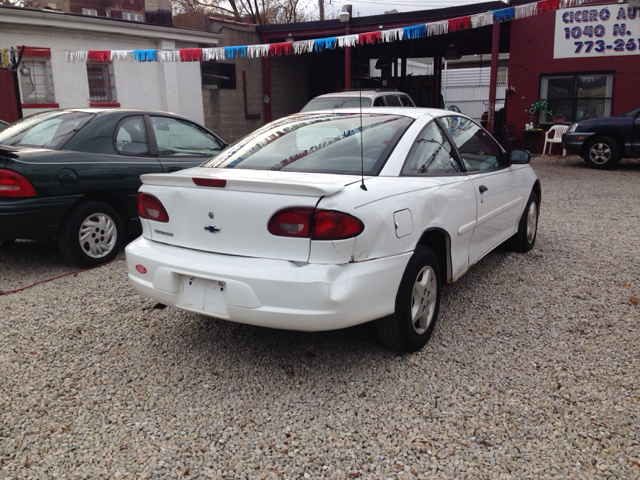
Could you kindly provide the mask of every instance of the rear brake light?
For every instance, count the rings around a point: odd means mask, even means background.
[[[268,229],[271,234],[278,236],[305,238],[317,240],[336,240],[350,238],[357,236],[365,229],[362,222],[353,216],[337,211],[322,210],[306,207],[283,209],[274,215],[269,222]]]
[[[192,178],[192,180],[196,185],[205,187],[209,187],[224,188],[228,182],[226,180],[222,179],[195,178]]]
[[[161,203],[155,196],[145,193],[138,193],[137,200],[137,206],[139,217],[159,222],[166,223],[169,221],[169,217],[164,207]]]
[[[319,210],[316,215],[314,225],[312,238],[316,240],[336,240],[349,238],[357,236],[364,230],[364,226],[362,222],[353,216],[340,212]]]
[[[34,188],[28,180],[23,176],[15,171],[4,169],[0,169],[0,197],[35,197],[36,193]]]
[[[270,219],[268,226],[269,232],[277,236],[310,238],[310,224],[315,208],[301,207],[298,208],[291,208],[282,210],[278,212]]]

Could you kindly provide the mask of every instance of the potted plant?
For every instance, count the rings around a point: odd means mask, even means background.
[[[534,128],[538,128],[538,119],[542,116],[543,120],[548,115],[552,115],[552,111],[548,109],[548,105],[547,100],[542,99],[536,101],[532,103],[529,109],[525,109],[525,111],[528,115],[531,122],[534,123]]]

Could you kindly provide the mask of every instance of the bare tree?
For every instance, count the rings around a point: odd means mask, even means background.
[[[172,0],[174,10],[177,14],[186,13],[200,13],[204,15],[214,15],[234,18],[237,21],[243,21],[255,24],[288,23],[292,23],[307,20],[308,14],[304,13],[305,0]],[[13,1],[11,0],[0,0],[1,1]]]

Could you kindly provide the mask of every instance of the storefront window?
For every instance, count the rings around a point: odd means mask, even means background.
[[[549,109],[552,113],[538,120],[542,123],[550,123],[555,121],[574,122],[590,118],[610,116],[613,85],[613,74],[583,74],[579,75],[569,75],[542,77],[540,98],[547,100]]]

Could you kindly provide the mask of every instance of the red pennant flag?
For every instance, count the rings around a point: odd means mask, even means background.
[[[359,42],[361,45],[370,44],[375,44],[377,39],[378,44],[379,43],[381,42],[381,32],[379,31],[373,31],[375,32],[363,33],[359,34]]]
[[[449,32],[453,32],[461,30],[468,29],[472,28],[471,19],[470,15],[469,16],[461,17],[448,20],[449,28]]]
[[[276,43],[270,44],[269,51],[270,56],[288,55],[292,54],[292,42],[284,42],[280,43]]]
[[[202,61],[202,48],[194,48],[192,49],[180,49],[180,61],[183,62]]]
[[[111,51],[88,51],[88,53],[87,57],[89,61],[100,62],[109,62],[111,59]]]
[[[554,11],[558,9],[560,4],[560,0],[545,0],[537,2],[537,13],[539,14],[551,11]]]

